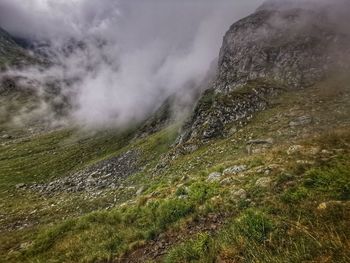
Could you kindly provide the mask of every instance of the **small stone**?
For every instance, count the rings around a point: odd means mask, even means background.
[[[220,184],[223,185],[230,185],[232,182],[231,178],[226,178],[222,180],[221,180]]]
[[[136,195],[139,196],[143,193],[145,189],[144,186],[142,186],[137,190]]]
[[[223,199],[219,196],[215,196],[210,199],[210,200],[214,202],[219,202]]]
[[[217,229],[217,225],[213,224],[211,224],[210,227],[211,230],[216,230]]]
[[[21,243],[20,245],[20,249],[23,250],[24,250],[30,247],[31,243],[29,242],[24,242],[26,243]]]
[[[329,155],[333,153],[332,152],[325,149],[324,149],[320,152],[325,155]]]
[[[20,189],[25,187],[25,184],[23,183],[19,183],[21,184],[17,184],[15,187],[16,189]]]
[[[257,148],[252,150],[252,154],[260,154],[266,152],[266,148]]]
[[[323,210],[327,209],[327,204],[324,202],[320,204],[319,205],[317,208],[319,210]]]
[[[266,169],[265,166],[259,166],[254,169],[256,173],[263,173],[265,170]]]
[[[184,175],[180,180],[180,181],[184,182],[182,181],[187,181],[189,179],[188,175]]]
[[[8,140],[13,139],[13,136],[12,136],[8,134],[4,134],[2,137],[2,139]]]
[[[301,152],[304,147],[300,145],[292,145],[294,146],[290,146],[287,151],[287,154],[290,155]]]
[[[264,188],[269,187],[272,181],[273,180],[269,177],[263,177],[257,180],[255,185],[259,187],[260,187]]]
[[[249,145],[256,144],[273,144],[274,142],[275,141],[271,138],[267,138],[269,139],[260,139],[250,140],[246,143]]]
[[[308,149],[308,153],[311,155],[316,155],[320,153],[321,151],[322,150],[318,147],[310,147],[312,148]]]
[[[245,199],[247,198],[247,194],[245,190],[243,189],[239,189],[239,190],[232,192],[233,197],[240,199]]]
[[[312,117],[310,116],[304,115],[306,116],[301,116],[290,122],[289,125],[291,127],[301,126],[310,124],[312,121]]]
[[[316,163],[314,161],[304,160],[297,160],[296,162],[297,164],[306,165],[312,165]]]
[[[231,127],[230,132],[229,130],[230,134],[234,134],[237,133],[238,130],[236,126],[232,126],[234,127]]]
[[[231,167],[224,170],[223,174],[226,176],[227,175],[236,175],[247,170],[247,166],[245,165],[238,165]]]
[[[270,175],[271,174],[271,170],[270,169],[266,169],[268,170],[265,170],[264,174],[266,175]]]
[[[207,179],[208,182],[212,182],[219,181],[222,176],[222,174],[218,172],[214,172],[210,174],[209,175]]]
[[[246,146],[246,150],[248,155],[251,155],[253,151],[252,149],[252,145],[250,144]]]

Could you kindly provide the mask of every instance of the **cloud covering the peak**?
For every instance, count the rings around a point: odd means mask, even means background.
[[[261,0],[243,1],[219,0],[215,1],[207,0],[91,0],[0,0],[0,26],[15,36],[33,41],[49,43],[49,50],[55,63],[51,68],[43,70],[34,68],[15,73],[37,80],[43,87],[50,79],[71,80],[70,85],[63,85],[63,92],[73,97],[74,109],[70,117],[83,124],[92,126],[108,124],[120,126],[132,121],[141,120],[154,110],[169,96],[178,92],[183,92],[184,88],[199,86],[209,70],[212,62],[218,55],[224,33],[233,22],[251,13],[261,4]]]

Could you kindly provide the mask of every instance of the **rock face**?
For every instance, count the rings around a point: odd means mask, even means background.
[[[280,1],[274,1],[264,5],[253,14],[233,24],[225,36],[219,58],[217,76],[211,87],[203,93],[190,120],[185,124],[179,143],[181,149],[192,149],[194,144],[200,144],[212,138],[225,135],[233,132],[252,118],[255,113],[266,109],[269,105],[269,99],[287,89],[304,88],[312,85],[327,75],[331,70],[348,68],[350,49],[350,37],[342,31],[338,30],[338,26],[330,20],[326,9],[320,8],[313,9],[277,4]]]
[[[269,83],[261,80],[250,81],[250,82],[242,88],[227,92],[219,93],[213,88],[205,91],[188,123],[184,127],[184,131],[179,140],[179,144],[182,144],[185,149],[195,149],[192,144],[193,143],[197,144],[203,142],[205,142],[213,138],[226,135],[234,131],[239,127],[245,125],[254,115],[254,113],[261,111],[267,108],[269,104],[268,98],[277,95],[281,90],[282,88],[273,83]]]
[[[339,66],[340,59],[349,49],[345,47],[349,41],[348,36],[338,33],[338,29],[333,26],[322,10],[314,10],[293,8],[284,10],[268,9],[263,9],[234,24],[225,35],[222,48],[220,52],[218,81],[216,89],[225,90],[234,89],[250,80],[261,78],[271,79],[285,83],[290,87],[308,86],[313,84],[325,75],[329,70]]]

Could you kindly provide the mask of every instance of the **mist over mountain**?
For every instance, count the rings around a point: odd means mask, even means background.
[[[156,262],[174,263],[213,262],[224,263],[267,262],[305,262],[350,263],[350,4],[350,0],[236,0],[0,0],[0,261],[12,263],[89,262],[133,263]]]
[[[117,1],[113,0],[97,1],[36,1],[29,2],[15,1],[0,1],[0,24],[14,36],[27,39],[36,44],[37,50],[47,55],[53,64],[50,68],[33,68],[23,71],[10,73],[38,81],[40,88],[53,79],[70,81],[69,87],[62,86],[62,92],[73,98],[74,110],[69,117],[82,124],[93,125],[124,125],[130,122],[142,120],[172,94],[183,91],[184,86],[199,89],[210,69],[210,65],[218,55],[223,34],[231,23],[254,10],[260,1],[249,2],[220,0],[215,2],[209,1]]]

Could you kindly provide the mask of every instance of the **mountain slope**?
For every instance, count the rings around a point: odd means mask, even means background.
[[[350,36],[340,32],[336,25],[328,17],[324,10],[294,9],[279,10],[264,8],[234,24],[226,34],[220,53],[218,74],[215,82],[210,89],[205,92],[196,109],[192,118],[186,126],[181,141],[182,143],[197,144],[216,136],[221,136],[231,132],[249,120],[255,112],[260,111],[268,107],[268,98],[286,89],[303,88],[314,84],[333,72],[349,69],[350,47]]]
[[[62,262],[81,261],[93,262],[113,259],[117,262],[146,262],[150,260],[174,262],[219,258],[227,263],[243,258],[265,262],[282,262],[293,258],[293,262],[312,260],[317,261],[328,257],[330,262],[347,262],[349,258],[349,191],[350,133],[350,87],[348,78],[339,76],[307,89],[287,92],[275,98],[273,105],[263,112],[257,113],[251,121],[237,132],[223,139],[215,139],[192,153],[180,156],[164,166],[159,166],[161,155],[167,153],[175,139],[177,128],[173,127],[129,144],[130,137],[119,135],[114,132],[84,137],[77,131],[61,131],[36,136],[30,140],[19,140],[7,141],[0,155],[1,197],[4,202],[1,208],[1,253],[7,262],[53,262],[58,259]],[[113,179],[115,166],[115,157],[127,159],[131,152],[137,152],[138,173],[132,174],[122,171],[127,177]],[[255,231],[253,237],[244,230]],[[75,173],[77,180],[70,180]]]
[[[25,133],[14,136],[7,135],[0,138],[0,197],[3,201],[0,207],[0,258],[6,262],[342,262],[350,262],[350,172],[350,81],[346,57],[348,37],[338,32],[322,14],[306,9],[278,9],[265,6],[250,16],[234,24],[227,33],[221,50],[218,74],[212,87],[204,92],[188,122],[179,130],[180,124],[171,122],[169,107],[166,102],[142,127],[133,127],[126,131],[107,130],[94,133],[66,128],[29,135]],[[275,19],[283,19],[283,28],[274,26]],[[9,129],[0,123],[1,130],[6,133]],[[308,22],[299,24],[307,18]]]

